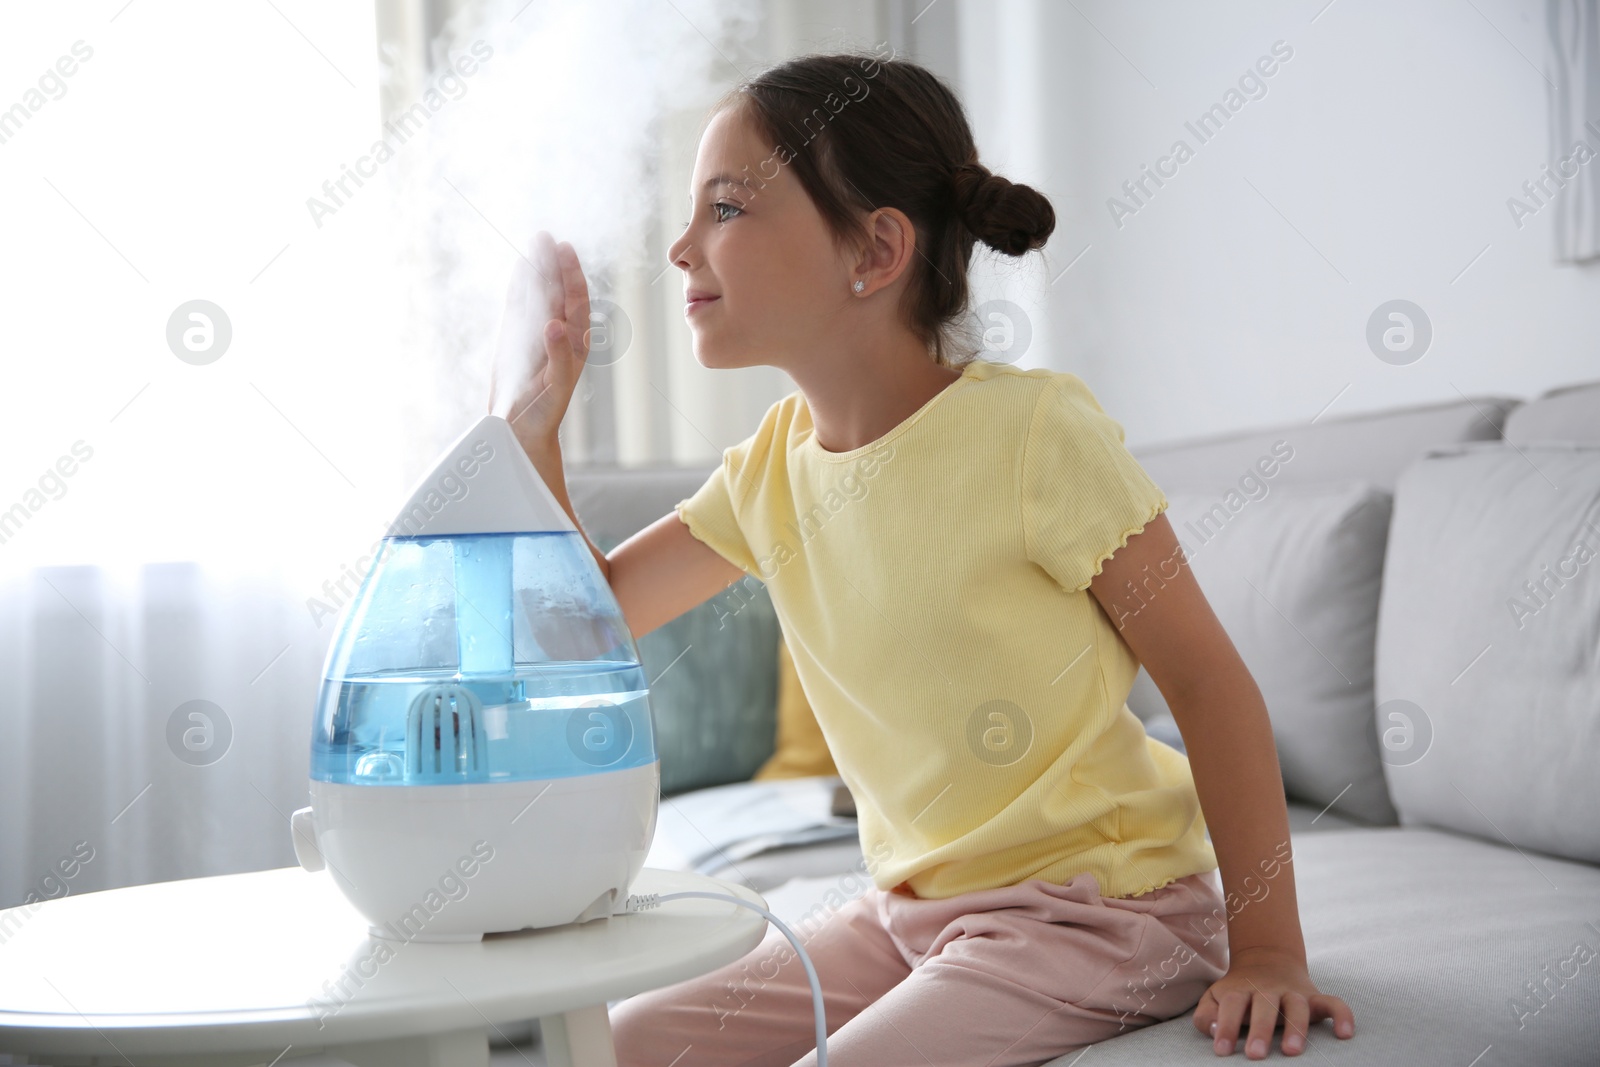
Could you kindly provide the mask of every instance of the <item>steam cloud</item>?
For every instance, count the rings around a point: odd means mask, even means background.
[[[642,268],[653,278],[664,264],[647,262],[648,239],[659,197],[664,120],[678,110],[699,108],[742,73],[728,61],[757,28],[757,5],[748,0],[587,0],[582,4],[532,0],[489,0],[445,28],[431,45],[433,72],[448,73],[457,57],[494,51],[470,77],[457,78],[438,109],[383,169],[394,197],[393,258],[412,317],[402,332],[402,359],[429,381],[418,382],[416,419],[435,422],[434,444],[450,439],[486,408],[489,370],[508,282],[539,229],[575,245],[593,297],[607,296],[605,279],[619,271]]]

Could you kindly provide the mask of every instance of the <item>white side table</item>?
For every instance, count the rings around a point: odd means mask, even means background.
[[[766,919],[730,902],[694,898],[667,902],[655,910],[567,927],[490,935],[471,945],[379,941],[325,872],[310,874],[297,867],[90,892],[0,914],[0,1051],[46,1058],[52,1063],[240,1067],[325,1052],[362,1067],[486,1067],[491,1028],[538,1016],[550,1067],[615,1067],[606,1002],[694,977],[741,957],[762,942]],[[645,868],[631,891],[662,894],[691,889],[730,893],[760,905],[763,898],[746,888],[696,875]]]

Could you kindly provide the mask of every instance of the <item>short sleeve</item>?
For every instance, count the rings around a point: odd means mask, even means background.
[[[1028,558],[1043,567],[1063,588],[1076,592],[1085,590],[1110,557],[1169,504],[1162,491],[1124,445],[1124,428],[1106,414],[1080,377],[1065,373],[1056,376],[1038,397],[1024,448],[1020,492],[1024,537]]]
[[[737,519],[732,488],[731,464],[733,448],[724,452],[723,461],[692,496],[675,504],[674,509],[694,537],[749,574],[756,573],[756,564]]]
[[[749,546],[749,522],[741,523],[740,513],[759,487],[769,476],[773,456],[782,452],[774,444],[783,438],[784,429],[800,394],[795,391],[770,406],[752,435],[724,450],[721,464],[692,496],[675,504],[674,509],[693,535],[749,575],[758,577],[759,564]]]

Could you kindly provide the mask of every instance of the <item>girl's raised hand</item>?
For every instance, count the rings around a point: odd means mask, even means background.
[[[539,231],[530,243],[527,255],[518,258],[508,285],[491,374],[489,412],[507,419],[525,450],[554,452],[559,448],[558,431],[589,351],[590,305],[587,284],[573,246],[567,242],[556,243],[547,231]]]

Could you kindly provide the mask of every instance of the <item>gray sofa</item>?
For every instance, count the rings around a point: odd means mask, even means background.
[[[1168,512],[1196,576],[1267,697],[1289,804],[1296,884],[1312,979],[1355,1009],[1357,1037],[1341,1042],[1324,1021],[1303,1056],[1321,1062],[1412,1065],[1600,1065],[1600,520],[1600,381],[1556,390],[1536,399],[1478,397],[1133,449],[1171,501]],[[640,640],[658,726],[665,795],[744,780],[772,750],[777,624],[765,593],[752,578]],[[605,550],[666,512],[705,480],[707,467],[572,471],[568,488],[586,528]],[[844,882],[861,853],[852,840],[745,855],[716,874],[776,895],[800,876]],[[1094,1065],[1210,1063],[1212,1047],[1185,1015],[1102,1042],[1091,1054]],[[1127,703],[1154,737],[1183,748],[1159,693],[1142,673]]]

